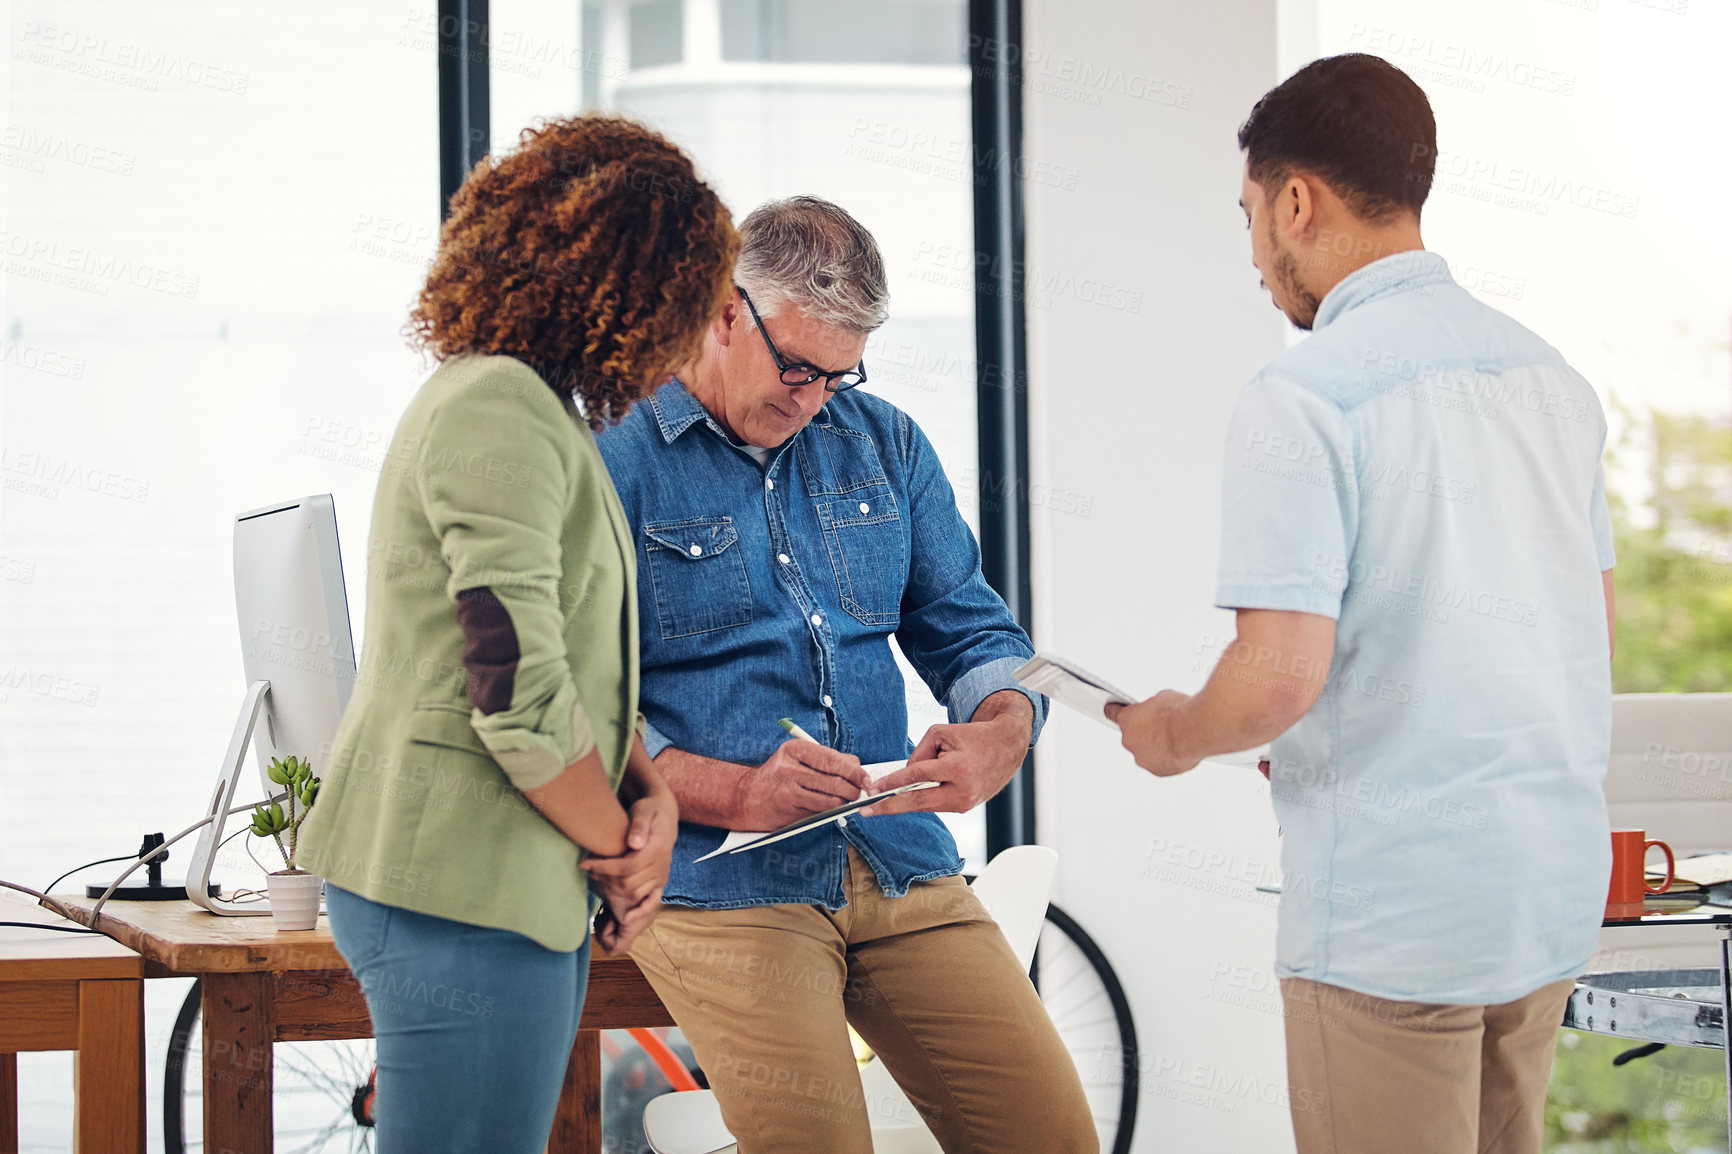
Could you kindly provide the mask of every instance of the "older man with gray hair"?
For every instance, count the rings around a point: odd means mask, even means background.
[[[661,914],[631,952],[688,1037],[743,1154],[870,1154],[869,1113],[847,1028],[851,1024],[886,1064],[947,1152],[1096,1152],[1099,1140],[1075,1067],[1003,935],[959,876],[963,861],[937,811],[965,812],[1005,786],[1038,732],[1046,702],[1018,687],[1011,673],[1033,654],[1027,637],[980,573],[980,554],[930,442],[905,413],[862,390],[866,339],[888,315],[884,264],[872,236],[843,209],[814,197],[767,203],[743,221],[735,290],[696,361],[598,441],[637,540],[645,745],[679,800],[682,822]],[[771,830],[879,789],[917,780],[939,783],[765,848],[703,860],[732,831]],[[892,638],[950,715],[913,746]],[[866,766],[906,759],[907,767],[873,782]],[[783,717],[817,740],[786,738]]]

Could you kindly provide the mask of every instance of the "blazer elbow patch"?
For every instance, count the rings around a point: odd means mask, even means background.
[[[503,712],[510,707],[514,691],[515,676],[520,658],[520,648],[509,613],[491,588],[483,586],[460,591],[456,598],[456,619],[464,639],[462,663],[467,673],[467,691],[473,705],[485,715]]]

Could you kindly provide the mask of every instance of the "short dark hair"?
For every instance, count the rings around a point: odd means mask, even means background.
[[[1430,190],[1436,163],[1436,121],[1422,89],[1399,68],[1376,56],[1357,53],[1316,59],[1260,98],[1236,136],[1246,156],[1249,176],[1268,193],[1300,169],[1322,178],[1360,217],[1379,222],[1408,211],[1418,216]]]

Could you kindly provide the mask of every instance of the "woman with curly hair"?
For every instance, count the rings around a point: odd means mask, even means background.
[[[302,863],[325,878],[332,933],[363,988],[378,1044],[378,1145],[383,1154],[541,1151],[549,1133],[586,990],[591,913],[603,948],[622,953],[656,914],[677,828],[677,811],[639,736],[635,554],[628,525],[592,436],[690,360],[727,294],[738,239],[726,209],[679,150],[651,131],[619,117],[579,116],[526,132],[517,151],[482,164],[458,192],[409,328],[440,365],[407,405],[381,472],[369,536],[365,642],[354,691],[329,755],[319,799],[302,834]]]

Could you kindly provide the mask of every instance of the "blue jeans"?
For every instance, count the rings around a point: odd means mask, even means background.
[[[334,939],[365,994],[377,1044],[377,1148],[381,1154],[541,1154],[548,1138],[581,1013],[589,969],[589,945],[571,953],[554,952],[515,932],[456,922],[380,904],[327,884],[326,899]]]

